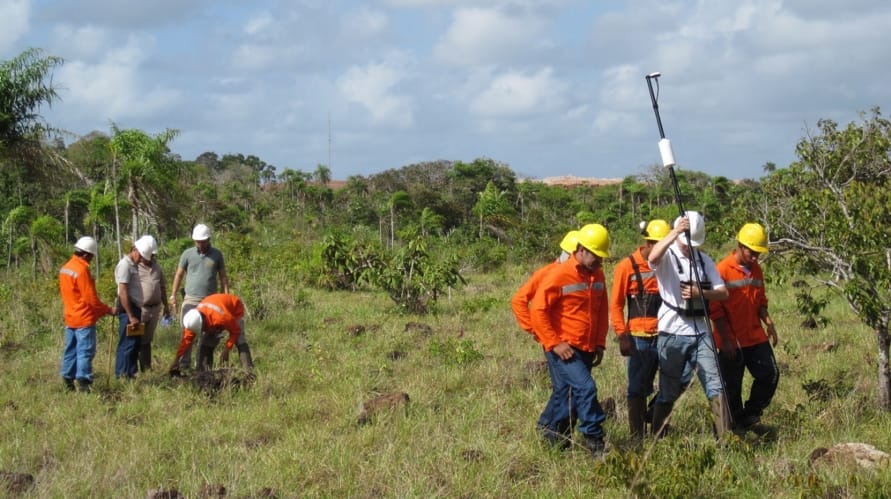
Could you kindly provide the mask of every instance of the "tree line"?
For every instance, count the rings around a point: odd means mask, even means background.
[[[1,264],[9,274],[39,278],[52,277],[77,236],[91,235],[121,254],[123,245],[147,232],[163,242],[182,240],[195,223],[206,223],[230,238],[235,250],[254,255],[263,244],[270,259],[286,256],[269,248],[269,241],[288,241],[297,278],[308,285],[351,290],[369,286],[385,290],[400,307],[412,312],[427,312],[443,292],[462,281],[467,271],[492,271],[505,265],[550,260],[563,233],[589,223],[601,223],[609,229],[618,258],[638,244],[638,222],[654,218],[673,219],[678,211],[668,173],[656,164],[610,185],[555,186],[519,178],[508,164],[483,156],[470,162],[443,160],[429,161],[347,178],[342,188],[331,188],[332,172],[325,164],[305,169],[269,164],[254,155],[206,152],[189,161],[170,152],[179,130],[168,129],[155,134],[111,125],[109,131],[95,131],[66,143],[69,134],[44,122],[39,110],[59,99],[51,74],[64,60],[32,48],[0,64],[0,218],[2,225]],[[891,410],[891,336],[887,333],[891,312],[891,249],[887,236],[891,221],[891,124],[876,107],[845,126],[824,118],[794,146],[798,158],[786,167],[765,163],[762,178],[737,180],[678,168],[677,177],[683,205],[706,215],[709,241],[720,244],[733,239],[743,222],[758,221],[769,230],[771,253],[767,266],[777,279],[803,280],[844,297],[855,314],[875,332],[878,347],[879,405]]]

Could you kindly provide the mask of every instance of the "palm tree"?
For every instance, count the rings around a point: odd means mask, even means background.
[[[442,230],[444,219],[444,217],[428,207],[424,207],[421,212],[419,222],[422,237],[427,237],[432,232],[438,232]]]
[[[391,195],[387,203],[387,207],[389,211],[390,219],[390,234],[389,247],[393,249],[395,240],[395,228],[396,212],[411,206],[412,202],[408,193],[400,190]]]
[[[314,181],[319,185],[323,187],[327,186],[331,180],[331,170],[326,165],[318,164],[313,175]]]
[[[31,207],[20,205],[9,212],[4,222],[4,228],[8,237],[8,245],[9,249],[7,267],[12,266],[12,259],[14,252],[14,244],[17,239],[15,234],[29,227],[37,215]]]
[[[156,224],[160,200],[166,199],[178,174],[178,163],[168,157],[169,149],[167,144],[179,134],[178,130],[168,129],[152,137],[140,130],[134,129],[121,130],[114,123],[112,127],[113,135],[109,145],[113,155],[113,179],[116,185],[126,186],[127,201],[132,209],[131,233],[134,241],[140,230],[140,216],[144,221],[144,227]],[[119,253],[121,252],[120,214],[116,212],[116,228]],[[119,206],[116,199],[115,207]]]
[[[63,232],[63,226],[58,220],[49,215],[41,215],[32,222],[29,229],[30,243],[33,258],[32,263],[32,268],[35,279],[38,274],[38,270],[45,274],[52,270],[53,262],[53,253],[61,241]]]
[[[42,105],[51,105],[58,96],[55,88],[52,84],[51,71],[63,63],[63,59],[53,56],[45,56],[41,49],[29,48],[11,60],[0,62],[0,155],[12,155],[21,156],[40,146],[40,141],[51,129],[37,112]]]

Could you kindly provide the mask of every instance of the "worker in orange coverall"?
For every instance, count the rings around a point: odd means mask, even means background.
[[[512,310],[520,328],[529,333],[534,335],[532,324],[531,316],[529,312],[529,304],[534,296],[539,284],[544,276],[550,268],[558,264],[567,260],[576,249],[578,244],[577,239],[577,235],[578,231],[574,230],[568,232],[560,242],[561,254],[555,261],[536,270],[524,283],[517,291],[512,298],[511,303]]]
[[[601,224],[589,224],[578,230],[577,246],[569,259],[548,269],[538,285],[529,307],[534,334],[543,347],[553,381],[553,391],[546,407],[539,420],[538,427],[546,441],[558,444],[570,440],[576,419],[583,438],[583,445],[596,459],[605,453],[604,431],[602,425],[605,415],[597,397],[597,387],[590,371],[602,361],[608,324],[608,301],[602,264],[603,259],[609,256],[609,234]]]
[[[228,294],[213,294],[203,298],[198,305],[183,316],[183,335],[174,361],[169,370],[171,374],[179,374],[179,361],[199,334],[199,345],[198,370],[206,370],[212,367],[214,350],[221,339],[223,330],[228,331],[228,337],[220,358],[222,364],[227,364],[230,350],[237,346],[242,367],[246,370],[251,370],[253,366],[251,354],[244,332],[244,305],[238,297]]]
[[[763,272],[758,258],[768,252],[768,238],[762,225],[755,223],[746,223],[740,230],[737,237],[738,247],[716,265],[729,293],[727,301],[711,303],[710,314],[715,326],[714,337],[720,353],[719,361],[735,432],[744,433],[748,430],[758,433],[765,430],[759,423],[761,415],[772,399],[779,381],[779,371],[772,347],[777,345],[777,334],[774,323],[769,314]],[[743,406],[742,385],[745,369],[754,377],[748,399]],[[720,332],[730,340],[730,344],[723,343]]]
[[[647,398],[653,391],[653,386],[658,367],[658,311],[662,301],[659,293],[657,279],[647,260],[652,247],[670,231],[669,222],[656,218],[641,228],[645,243],[617,264],[614,271],[610,296],[610,319],[618,339],[621,356],[627,357],[627,395],[628,417],[631,435],[634,439],[642,439],[646,431],[646,412]],[[627,321],[625,311],[626,303],[628,308]]]

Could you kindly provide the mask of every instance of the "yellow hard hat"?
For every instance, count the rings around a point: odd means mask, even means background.
[[[738,242],[743,245],[756,252],[764,254],[768,252],[768,240],[766,232],[763,226],[757,223],[746,223],[740,230],[737,237]]]
[[[577,238],[578,243],[596,255],[604,258],[609,257],[610,238],[607,229],[603,226],[599,224],[587,224],[578,231]]]
[[[577,247],[578,243],[578,230],[573,230],[568,232],[560,242],[560,248],[564,251],[571,253],[575,251]]]
[[[649,222],[646,227],[644,233],[644,239],[654,241],[662,240],[670,231],[670,227],[667,221],[660,219],[654,219]]]

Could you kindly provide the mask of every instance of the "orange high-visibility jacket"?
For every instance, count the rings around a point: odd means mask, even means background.
[[[536,270],[524,283],[513,296],[511,300],[511,307],[520,328],[534,335],[531,316],[529,309],[529,305],[541,281],[549,269],[558,263],[552,262]]]
[[[728,256],[720,261],[716,266],[729,292],[729,298],[721,302],[714,301],[710,303],[710,315],[712,319],[724,318],[728,324],[731,340],[735,340],[740,347],[746,347],[769,341],[763,328],[759,312],[760,308],[768,304],[764,286],[763,273],[759,263],[754,262],[749,272],[737,263],[734,251]],[[721,343],[718,335],[717,328],[714,328],[715,343],[720,347]]]
[[[643,284],[643,290],[637,280],[637,276],[628,258],[624,258],[615,266],[610,297],[610,317],[615,335],[621,335],[629,332],[636,336],[650,337],[658,333],[658,317],[639,316],[629,319],[626,324],[625,306],[628,295],[643,295],[649,300],[660,300],[657,280],[654,272],[649,266],[648,260],[642,257],[640,247],[631,254],[637,264]]]
[[[609,327],[608,318],[608,301],[604,275],[601,267],[592,273],[581,266],[573,256],[565,261],[550,267],[541,280],[530,305],[530,312],[533,330],[546,351],[550,351],[555,346],[564,341],[570,345],[583,351],[593,352],[597,346],[605,349],[605,338]]]
[[[75,254],[64,264],[59,273],[59,283],[61,296],[63,304],[63,319],[66,326],[70,328],[80,328],[92,326],[103,316],[111,313],[111,308],[99,299],[93,278],[89,270],[89,262]]]
[[[203,317],[203,330],[208,331],[220,328],[228,331],[229,335],[225,345],[227,349],[233,348],[236,343],[241,332],[240,322],[244,315],[244,307],[242,301],[234,295],[218,293],[207,296],[196,307]],[[182,340],[176,354],[177,358],[181,357],[192,343],[198,333],[184,328]]]

